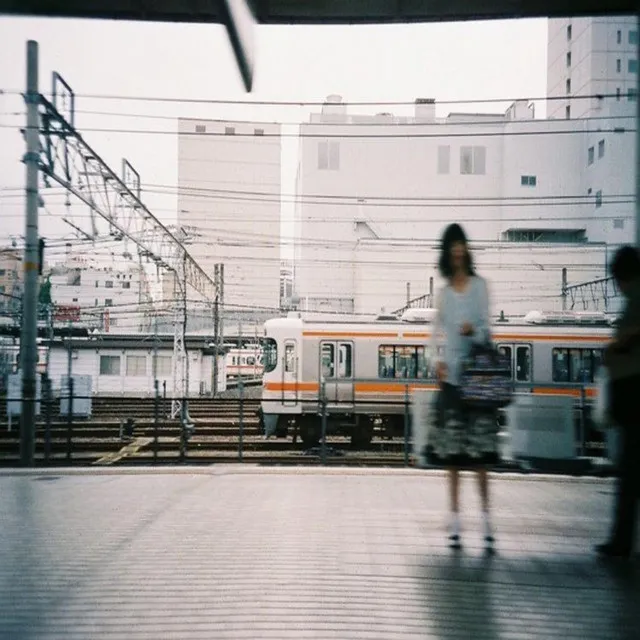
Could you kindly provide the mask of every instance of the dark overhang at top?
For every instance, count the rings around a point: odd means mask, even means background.
[[[254,0],[249,3],[253,8],[257,21],[262,24],[360,24],[446,21],[451,20],[490,19],[630,14],[638,11],[638,3],[631,0]],[[176,22],[221,23],[226,20],[222,0],[0,0],[0,13],[37,16]]]

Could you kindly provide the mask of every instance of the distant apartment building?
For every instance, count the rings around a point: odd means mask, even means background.
[[[303,309],[353,313],[377,313],[381,306],[397,305],[408,287],[417,296],[426,292],[430,276],[436,277],[436,243],[447,223],[462,222],[475,246],[483,246],[478,260],[491,280],[515,279],[517,286],[509,298],[493,299],[507,314],[525,313],[532,305],[547,308],[560,302],[548,293],[559,295],[561,269],[567,265],[573,283],[604,276],[609,249],[633,236],[635,127],[618,119],[535,120],[532,104],[516,102],[503,113],[485,114],[452,113],[446,118],[436,118],[434,100],[417,100],[413,116],[351,114],[339,96],[329,96],[322,110],[301,127],[295,222],[295,291]],[[590,258],[581,261],[577,246]],[[577,260],[573,269],[569,258]]]
[[[106,265],[102,266],[86,258],[75,258],[70,256],[63,264],[52,266],[45,274],[51,284],[51,300],[54,311],[54,324],[63,324],[67,322],[86,324],[91,327],[107,332],[133,333],[150,330],[151,324],[148,303],[150,299],[148,277],[143,268],[135,264],[121,268]]]
[[[638,21],[636,16],[604,16],[595,18],[550,19],[548,27],[548,61],[547,94],[549,98],[547,111],[549,118],[584,118],[626,116],[635,114],[638,86]]]
[[[254,309],[271,310],[271,314],[280,307],[280,223],[281,155],[280,124],[180,119],[178,142],[178,222],[194,231],[188,251],[213,279],[215,263],[224,263],[224,293],[225,313],[237,313],[244,309],[249,315]]]

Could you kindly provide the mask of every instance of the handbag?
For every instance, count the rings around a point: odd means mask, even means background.
[[[499,352],[491,341],[483,344],[473,344],[469,356],[463,360],[460,384],[460,395],[464,404],[470,407],[491,410],[502,408],[511,403],[513,394],[513,385],[510,359]]]

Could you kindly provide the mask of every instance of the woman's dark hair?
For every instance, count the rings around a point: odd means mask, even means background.
[[[622,282],[626,283],[640,277],[640,253],[634,246],[626,245],[617,250],[611,262],[610,269],[612,275],[617,282]]]
[[[455,223],[448,226],[444,232],[441,241],[441,248],[439,261],[438,265],[441,276],[446,279],[450,279],[453,275],[453,271],[451,263],[451,248],[453,244],[460,242],[464,244],[466,248],[466,253],[465,264],[468,275],[472,276],[475,275],[472,258],[469,251],[467,238],[465,232],[459,224]]]

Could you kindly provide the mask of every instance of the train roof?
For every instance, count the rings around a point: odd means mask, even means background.
[[[523,317],[506,319],[494,317],[492,324],[494,332],[508,333],[525,330],[529,333],[536,334],[548,333],[550,329],[561,335],[577,331],[608,335],[612,329],[612,320],[602,313],[586,312],[556,312],[552,313],[532,312]],[[276,327],[298,327],[308,330],[321,330],[325,328],[329,331],[342,328],[355,331],[364,330],[370,331],[374,328],[382,332],[391,331],[403,331],[430,332],[432,328],[433,310],[423,310],[431,312],[430,316],[417,314],[402,318],[383,316],[366,320],[361,318],[337,317],[322,319],[309,319],[298,313],[290,313],[287,317],[275,318],[265,322],[265,330]]]

